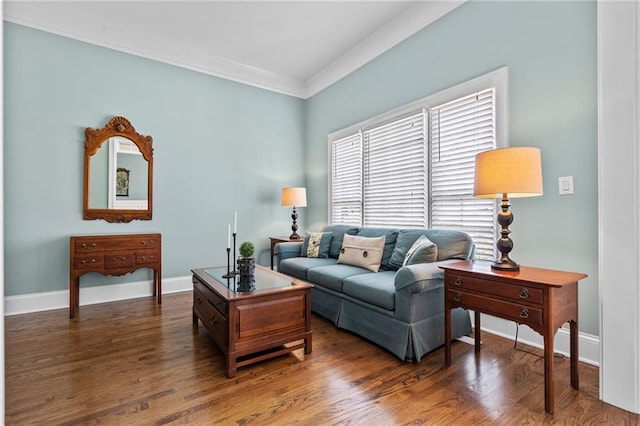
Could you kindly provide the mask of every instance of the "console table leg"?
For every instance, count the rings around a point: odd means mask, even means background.
[[[451,309],[445,305],[444,317],[445,339],[445,365],[450,367],[451,363]]]
[[[75,292],[75,280],[73,277],[70,279],[69,292],[70,296],[69,311],[70,318],[74,318],[75,314],[76,299]]]
[[[156,268],[158,269],[154,269],[154,296],[158,295],[157,296],[157,303],[160,305],[162,302],[162,298],[161,277],[161,272],[160,268]]]

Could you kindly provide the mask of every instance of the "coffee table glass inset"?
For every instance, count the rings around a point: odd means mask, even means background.
[[[216,267],[212,268],[205,268],[203,271],[234,293],[244,293],[252,291],[261,290],[272,289],[294,285],[290,277],[280,274],[276,274],[266,271],[259,267],[255,268],[255,282],[252,289],[248,289],[244,286],[240,284],[240,276],[237,275],[229,279],[223,277],[227,272],[226,267]]]

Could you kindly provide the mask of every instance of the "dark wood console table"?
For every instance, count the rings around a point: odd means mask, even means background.
[[[89,272],[97,272],[107,275],[117,276],[136,271],[141,268],[149,268],[154,271],[153,286],[153,296],[157,296],[157,303],[161,305],[161,234],[122,234],[70,236],[70,318],[74,318],[75,314],[79,307],[79,292],[80,276]]]
[[[544,352],[545,412],[553,414],[554,409],[553,353],[555,332],[567,321],[570,325],[570,378],[572,388],[579,389],[578,370],[578,281],[586,277],[585,274],[550,270],[521,266],[519,271],[502,271],[492,270],[487,262],[464,261],[441,266],[445,273],[445,363],[448,367],[451,363],[451,309],[458,307],[473,310],[475,314],[475,351],[480,353],[480,314],[483,313],[524,324],[543,336]]]

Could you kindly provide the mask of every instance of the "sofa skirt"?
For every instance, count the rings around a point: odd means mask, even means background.
[[[381,312],[369,306],[362,306],[362,302],[349,300],[349,297],[331,290],[315,286],[312,291],[312,311],[331,321],[338,327],[352,332],[388,350],[402,360],[414,360],[419,361],[423,356],[444,344],[444,316],[442,312],[410,324],[393,318],[393,312]],[[452,340],[472,333],[471,323],[468,312],[458,308],[451,311],[452,321]]]

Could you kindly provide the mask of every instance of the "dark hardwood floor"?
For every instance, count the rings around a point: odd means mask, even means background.
[[[598,368],[583,364],[579,365],[581,389],[577,391],[569,386],[569,360],[555,356],[556,388],[555,416],[544,413],[542,351],[522,345],[514,350],[513,342],[484,333],[481,357],[474,356],[473,346],[457,341],[452,345],[452,366],[445,369],[443,348],[436,350],[417,363],[403,362],[384,350],[334,326],[318,316],[313,316],[313,353],[304,355],[302,350],[240,369],[234,379],[226,379],[222,355],[202,326],[194,329],[191,312],[192,296],[189,292],[165,296],[160,307],[152,297],[127,301],[81,307],[75,319],[70,320],[66,309],[5,318],[6,348],[6,425],[54,424],[117,425],[186,424],[354,424],[359,425],[444,424],[591,424],[638,425],[640,416],[598,401]]]

